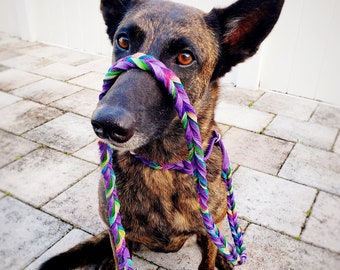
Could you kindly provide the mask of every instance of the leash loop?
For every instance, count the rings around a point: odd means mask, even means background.
[[[139,159],[143,163],[153,169],[158,170],[175,170],[180,172],[184,174],[187,174],[192,175],[194,170],[193,169],[192,163],[186,160],[182,161],[172,164],[158,163],[150,161],[147,159],[141,156],[136,153],[131,151],[130,154]]]
[[[99,96],[99,100],[104,97],[113,84],[115,80],[121,73],[130,69],[137,68],[154,74],[156,79],[163,84],[168,92],[172,97],[179,117],[185,132],[189,154],[188,160],[173,164],[160,164],[151,162],[135,153],[133,155],[152,168],[160,170],[171,169],[192,175],[196,186],[200,207],[200,211],[204,226],[211,239],[226,259],[234,265],[240,265],[246,261],[246,252],[240,227],[238,223],[235,200],[232,185],[231,171],[229,159],[219,134],[215,132],[205,153],[202,148],[202,142],[196,113],[190,102],[190,101],[179,78],[160,61],[149,55],[138,53],[119,60],[111,67],[104,78],[103,89]],[[120,204],[117,193],[116,184],[116,177],[113,170],[112,163],[112,158],[113,150],[110,146],[103,142],[99,142],[99,146],[101,154],[101,167],[106,186],[106,191],[110,229],[114,239],[119,266],[119,270],[133,270],[131,256],[125,242],[125,232],[121,222],[120,209]],[[222,178],[226,186],[228,210],[227,215],[235,247],[227,241],[215,224],[208,208],[209,191],[206,176],[206,160],[210,155],[215,144],[219,145],[223,156],[222,173]]]

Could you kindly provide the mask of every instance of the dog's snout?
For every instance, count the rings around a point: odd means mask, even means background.
[[[135,130],[135,121],[132,115],[128,112],[123,109],[119,108],[114,108],[107,106],[95,111],[91,121],[94,131],[98,137],[104,139],[108,139],[111,141],[119,143],[124,143],[128,141],[134,134]]]

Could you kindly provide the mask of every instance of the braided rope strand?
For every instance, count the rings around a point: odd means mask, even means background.
[[[230,161],[225,148],[223,144],[222,140],[218,139],[219,146],[223,155],[222,170],[222,178],[226,186],[227,193],[228,193],[227,197],[228,209],[227,214],[230,230],[231,228],[231,234],[235,245],[236,251],[239,255],[238,259],[241,261],[237,262],[234,262],[235,265],[239,265],[246,261],[247,256],[246,255],[246,248],[243,241],[243,235],[240,226],[238,222],[238,217],[236,209],[236,202],[232,184],[232,169],[230,165]]]
[[[121,217],[119,212],[120,208],[120,204],[117,193],[116,182],[116,177],[114,171],[112,167],[112,156],[113,152],[112,148],[103,142],[99,142],[99,147],[101,154],[101,164],[102,172],[105,182],[106,189],[105,193],[108,206],[108,212],[110,229],[114,237],[116,252],[118,258],[119,270],[133,270],[131,257],[125,241],[125,232],[121,222]]]
[[[208,208],[209,191],[206,176],[207,172],[205,159],[199,127],[195,110],[192,106],[182,84],[177,76],[161,62],[149,55],[138,53],[137,54],[118,60],[109,70],[104,79],[103,90],[98,99],[103,97],[113,84],[115,79],[123,72],[133,68],[138,68],[153,73],[158,81],[162,83],[173,98],[177,112],[185,132],[189,154],[188,160],[180,163],[182,164],[158,164],[147,160],[135,154],[134,155],[139,158],[146,164],[155,169],[176,169],[188,174],[192,174],[198,195],[198,199],[200,206],[200,211],[205,228],[211,239],[222,253],[226,259],[234,265],[240,265],[246,260],[246,254],[240,227],[237,220],[236,206],[230,176],[231,171],[229,170],[230,164],[221,140],[218,139],[222,153],[224,154],[222,178],[224,180],[228,194],[228,219],[236,249],[227,241],[215,224]],[[116,243],[117,255],[123,267],[131,261],[129,256],[127,260],[119,257],[130,255],[126,247],[124,236],[125,232],[121,224],[121,219],[119,213],[119,202],[115,185],[115,177],[111,166],[103,164],[103,174],[106,181],[106,175],[110,175],[114,184],[107,184],[107,194],[110,194],[114,199],[108,198],[110,221],[111,230]],[[106,152],[111,158],[104,158],[102,153],[102,160],[111,160],[112,164],[112,149]],[[107,145],[106,150],[111,148]],[[133,268],[119,268],[122,269],[131,269]],[[101,152],[105,150],[103,146]]]

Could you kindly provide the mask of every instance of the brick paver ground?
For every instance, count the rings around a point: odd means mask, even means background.
[[[96,104],[102,78],[110,63],[110,57],[98,56],[37,43],[30,43],[0,33],[0,266],[0,270],[36,269],[42,261],[101,231],[104,227],[97,214],[97,184],[100,178],[96,140],[90,124],[90,116]],[[223,87],[216,114],[234,169],[234,183],[239,214],[248,251],[248,261],[239,270],[261,269],[266,270],[285,269],[296,270],[340,270],[340,108],[318,102],[272,92],[256,91],[227,87]],[[195,270],[200,260],[200,251],[192,240],[176,254],[163,254],[142,250],[133,257],[136,269],[149,270]],[[227,223],[223,231],[228,232]]]

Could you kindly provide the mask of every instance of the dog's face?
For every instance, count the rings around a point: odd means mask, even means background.
[[[173,70],[181,80],[193,105],[198,112],[213,98],[210,89],[210,84],[230,70],[232,66],[244,60],[255,53],[259,45],[271,30],[278,17],[283,1],[242,0],[227,9],[213,10],[208,15],[196,9],[178,4],[156,0],[137,1],[107,0],[102,0],[101,7],[107,27],[107,31],[113,46],[113,61],[138,52],[149,54],[160,60],[169,68]],[[177,116],[171,98],[151,74],[138,70],[131,70],[120,75],[111,88],[98,104],[92,119],[92,124],[97,135],[118,150],[133,150],[163,136]]]
[[[112,37],[113,51],[114,60],[139,52],[150,54],[161,61],[179,76],[187,91],[193,103],[207,88],[216,62],[218,50],[213,32],[208,27],[204,20],[203,12],[168,2],[156,1],[149,1],[133,7],[129,10],[120,23]],[[120,150],[129,150],[137,148],[156,138],[161,137],[176,115],[172,99],[161,85],[149,73],[137,70],[131,70],[120,75],[113,86],[99,103],[93,117],[94,124],[107,120],[108,126],[103,128],[103,124],[99,124],[100,128],[96,130],[99,136],[108,140],[111,145]],[[195,25],[198,31],[191,31]]]

